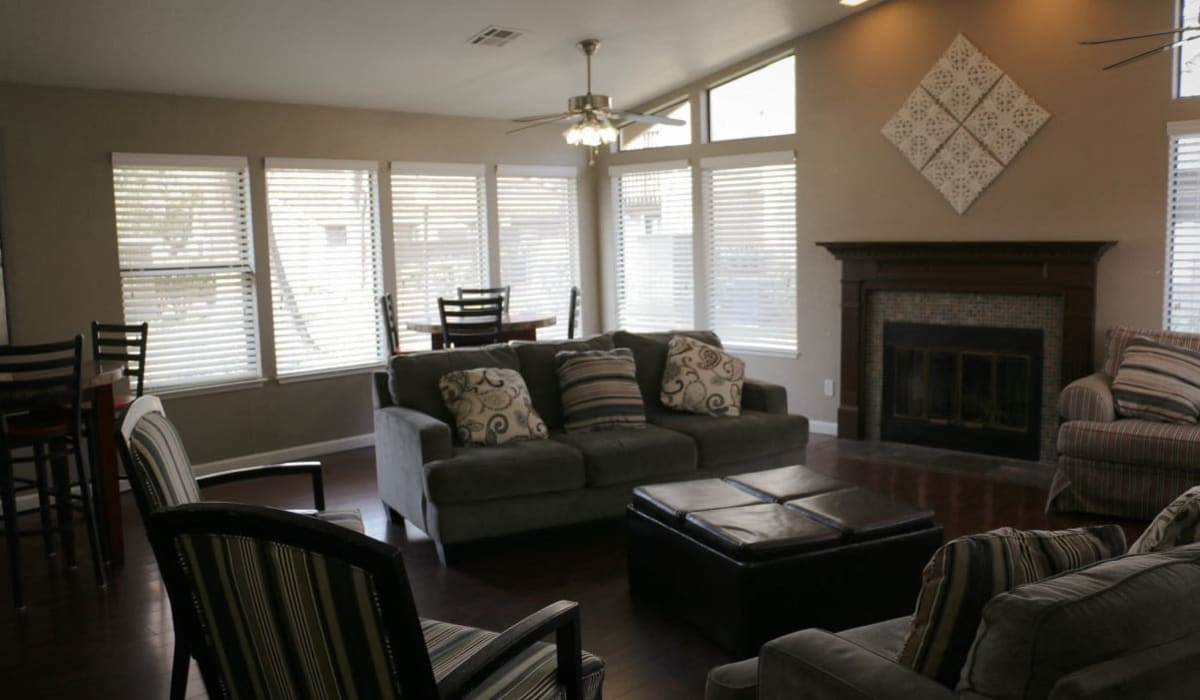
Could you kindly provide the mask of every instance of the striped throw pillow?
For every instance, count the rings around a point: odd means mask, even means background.
[[[634,354],[627,347],[609,351],[581,351],[556,353],[555,358],[562,403],[564,428],[568,431],[631,429],[643,428],[646,422],[643,402],[636,379]]]
[[[1176,423],[1196,423],[1200,410],[1200,352],[1157,342],[1145,337],[1138,337],[1129,341],[1112,384],[1112,393],[1116,401],[1118,414],[1125,417]]]
[[[995,596],[1019,586],[1123,554],[1127,548],[1123,531],[1118,525],[1104,525],[1060,531],[1020,531],[1010,528],[955,539],[942,546],[925,567],[916,610],[898,662],[934,679],[950,688],[955,687],[980,623],[984,607]]]

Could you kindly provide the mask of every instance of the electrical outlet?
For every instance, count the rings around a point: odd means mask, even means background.
[[[824,396],[829,397],[833,397],[835,394],[835,383],[833,379],[825,379],[824,382]]]

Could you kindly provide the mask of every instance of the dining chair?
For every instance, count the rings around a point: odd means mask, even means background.
[[[98,363],[104,361],[115,361],[124,363],[124,375],[131,380],[131,394],[114,394],[114,409],[118,412],[125,409],[135,399],[143,395],[145,373],[148,332],[148,322],[138,324],[111,324],[92,321],[91,326],[92,360]]]
[[[417,699],[498,698],[599,700],[603,683],[604,661],[582,650],[578,603],[559,600],[498,633],[419,617],[399,548],[324,522],[273,509],[238,504],[198,503],[160,510],[151,515],[147,529],[175,610],[176,638],[183,637],[196,659],[210,699],[270,697]],[[553,634],[555,643],[539,641]]]
[[[151,515],[161,509],[201,501],[200,489],[206,486],[235,482],[256,478],[301,475],[310,477],[315,510],[297,512],[362,533],[364,529],[359,510],[326,511],[321,462],[314,461],[273,464],[232,469],[199,476],[195,475],[180,435],[174,425],[166,416],[159,397],[147,395],[137,399],[129,406],[119,428],[118,449],[130,480],[135,501],[144,523],[148,523]],[[170,698],[179,700],[185,697],[189,662],[189,649],[181,644],[183,638],[176,636]],[[172,602],[173,615],[178,613],[178,604]]]
[[[400,346],[395,306],[392,293],[386,293],[380,297],[380,308],[383,319],[385,334],[387,342],[389,358],[399,353]]]
[[[572,286],[570,292],[567,335],[568,339],[575,339],[577,325],[580,323],[580,304],[581,302],[579,286]]]
[[[503,298],[498,296],[463,299],[438,298],[439,317],[442,331],[443,348],[485,345],[502,341]]]
[[[0,346],[0,500],[3,506],[4,528],[12,580],[14,606],[24,608],[19,540],[22,534],[42,534],[48,556],[54,556],[47,463],[53,476],[56,525],[68,569],[76,566],[73,498],[71,493],[70,462],[74,461],[77,486],[97,584],[105,588],[107,581],[101,551],[88,468],[83,459],[81,423],[82,419],[81,385],[82,335],[70,340],[40,344]],[[38,493],[40,530],[20,530],[16,501],[17,483],[34,484]],[[34,475],[30,480],[15,475],[16,463],[32,463]],[[31,457],[15,457],[13,451],[32,450]]]
[[[508,316],[510,307],[511,286],[499,286],[501,287],[479,288],[471,288],[457,287],[457,295],[459,299],[475,299],[499,296],[503,298],[503,313]]]

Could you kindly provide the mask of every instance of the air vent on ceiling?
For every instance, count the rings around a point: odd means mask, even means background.
[[[506,45],[521,36],[523,32],[519,30],[491,25],[479,32],[468,40],[468,44],[482,46],[501,47]]]

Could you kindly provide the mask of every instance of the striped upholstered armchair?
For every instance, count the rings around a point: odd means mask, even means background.
[[[150,514],[161,509],[200,501],[200,487],[263,477],[305,475],[312,479],[314,510],[301,512],[361,533],[365,531],[359,510],[326,511],[320,462],[298,462],[249,467],[196,476],[177,429],[166,416],[158,397],[146,395],[138,398],[130,404],[120,427],[122,438],[118,445],[143,522],[147,522]],[[177,635],[174,655],[171,686],[171,699],[180,700],[185,697],[190,656]]]
[[[400,551],[395,547],[319,520],[269,508],[231,504],[202,503],[161,510],[150,516],[148,529],[171,599],[177,603],[177,633],[188,640],[211,698],[283,697],[342,698],[482,698],[599,700],[605,664],[581,649],[578,604],[560,600],[499,634],[418,618]],[[538,641],[553,633],[556,644]]]

